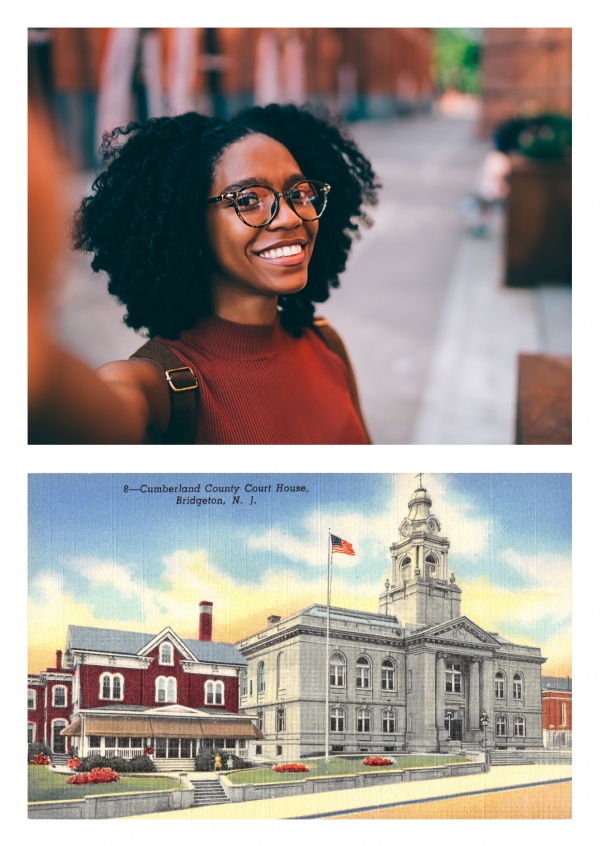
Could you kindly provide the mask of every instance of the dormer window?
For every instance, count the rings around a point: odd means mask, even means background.
[[[159,665],[165,665],[172,666],[174,662],[173,651],[173,647],[171,643],[166,641],[161,644],[159,654]]]

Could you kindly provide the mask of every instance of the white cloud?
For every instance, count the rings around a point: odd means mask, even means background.
[[[101,588],[107,586],[126,597],[138,597],[140,593],[140,585],[132,579],[131,569],[127,566],[113,562],[107,562],[97,558],[79,558],[72,562],[73,569],[84,577],[95,587]]]

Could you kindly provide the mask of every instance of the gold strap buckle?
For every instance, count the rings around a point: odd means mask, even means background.
[[[183,367],[173,368],[165,371],[165,376],[172,391],[181,392],[198,389],[198,381],[195,373],[188,365]],[[191,374],[194,379],[194,383],[195,384],[181,387],[177,387],[170,374],[185,371]]]

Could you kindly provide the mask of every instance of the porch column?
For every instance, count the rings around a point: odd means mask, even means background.
[[[472,659],[470,664],[469,683],[468,714],[468,727],[471,731],[479,729],[480,708],[480,663],[479,659]]]

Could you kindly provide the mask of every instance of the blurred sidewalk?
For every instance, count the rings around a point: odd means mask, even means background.
[[[374,442],[381,444],[508,444],[514,442],[518,352],[571,353],[571,288],[507,289],[502,286],[502,214],[494,215],[487,238],[471,237],[459,210],[461,199],[475,190],[488,144],[475,139],[473,108],[465,114],[423,116],[384,122],[372,121],[352,125],[351,132],[371,161],[383,185],[380,202],[372,214],[376,225],[355,243],[340,287],[319,310],[343,334],[355,366],[365,413]],[[59,273],[64,285],[59,305],[58,331],[68,347],[95,366],[112,359],[127,357],[144,341],[121,323],[123,309],[108,296],[103,279],[89,270],[89,256],[69,253]],[[68,194],[73,209],[88,190],[92,175],[74,176]]]

